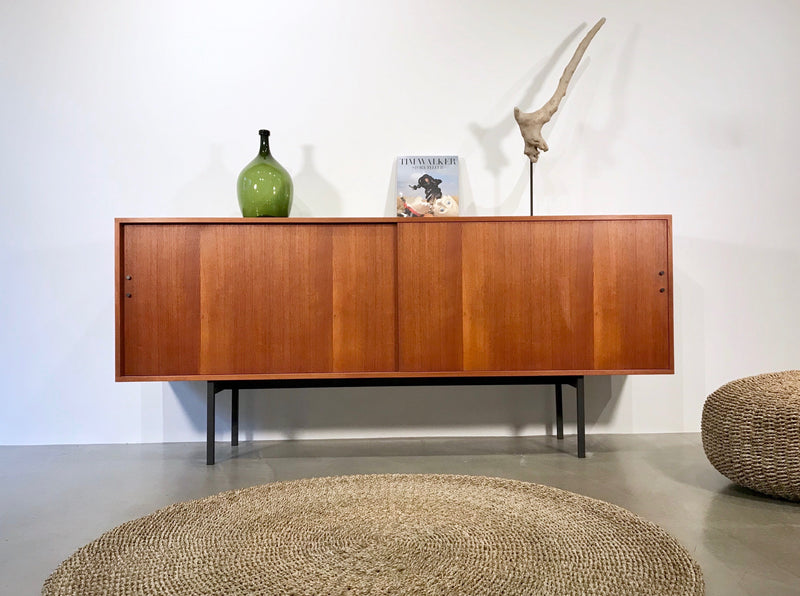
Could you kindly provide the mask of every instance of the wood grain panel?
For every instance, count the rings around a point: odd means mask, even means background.
[[[566,374],[612,374],[670,372],[674,369],[672,316],[671,221],[669,216],[550,217],[457,218],[442,220],[408,221],[393,218],[272,220],[212,219],[116,220],[117,379],[121,380],[237,378],[399,376]]]
[[[464,366],[466,370],[566,370],[587,368],[591,362],[592,336],[591,301],[591,227],[587,222],[485,222],[464,224],[463,289],[464,321]]]
[[[280,225],[258,226],[242,224],[203,226],[201,244],[201,374],[281,373],[323,372],[333,370],[332,351],[332,282],[331,259],[332,242],[330,228],[325,226]]]
[[[119,232],[119,243],[122,251],[118,270],[119,314],[118,375],[158,375],[195,374],[199,372],[198,351],[200,328],[199,259],[199,231],[196,226],[178,225],[137,225],[123,227]]]
[[[396,229],[394,225],[342,225],[332,228],[332,308],[333,316],[332,347],[333,370],[338,372],[359,371],[395,371],[397,367],[396,343],[397,329],[396,286]]]
[[[668,220],[654,220],[595,222],[593,238],[594,299],[594,369],[658,369],[673,370],[672,343],[671,301]]]
[[[462,332],[462,261],[461,223],[434,224],[409,222],[398,225],[398,273],[399,367],[401,371],[458,371],[463,369]]]

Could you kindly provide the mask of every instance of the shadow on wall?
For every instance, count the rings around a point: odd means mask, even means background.
[[[294,185],[294,194],[293,203],[290,215],[294,217],[333,216],[340,214],[343,208],[343,201],[341,193],[318,172],[315,162],[315,148],[311,145],[302,145],[303,162],[299,171],[292,176]]]
[[[179,190],[174,200],[175,214],[193,217],[220,217],[224,216],[236,217],[241,215],[236,192],[236,184],[238,173],[231,172],[225,166],[222,157],[222,147],[218,144],[212,144],[209,149],[210,153],[208,161],[196,178],[190,181]]]
[[[179,190],[174,201],[176,213],[194,217],[241,217],[236,188],[238,173],[229,171],[223,163],[221,145],[215,144],[210,147],[209,160],[199,175]],[[314,156],[314,147],[310,145],[303,145],[303,162],[299,171],[292,175],[294,190],[291,217],[334,216],[342,210],[342,197],[336,188],[323,178],[316,168]]]
[[[692,329],[681,340],[683,344],[676,349],[687,369],[679,372],[683,378],[686,390],[697,400],[699,408],[708,394],[726,382],[754,374],[796,368],[800,358],[800,346],[795,338],[800,327],[800,310],[796,309],[797,297],[800,293],[800,252],[680,236],[675,238],[676,289],[681,295],[681,328],[689,330],[689,324],[703,324],[703,331]],[[676,284],[695,279],[688,295]],[[699,348],[689,343],[696,340],[704,343]]]
[[[185,414],[187,423],[192,431],[205,431],[206,425],[206,383],[201,381],[191,382],[169,382],[168,386],[174,394],[181,411]],[[217,430],[229,436],[231,431],[230,418],[230,402],[226,400],[226,409],[224,418],[220,417],[222,408],[217,403]],[[164,442],[177,441],[183,441],[188,438],[177,428],[177,424],[173,421],[170,425],[164,424],[163,437]],[[165,418],[174,418],[167,410],[168,404],[163,404]],[[165,395],[169,393],[165,391]]]
[[[531,81],[520,98],[516,93],[507,93],[501,101],[504,116],[494,124],[484,125],[477,123],[469,123],[469,130],[479,146],[483,157],[483,166],[492,176],[495,188],[493,202],[497,206],[495,210],[496,214],[506,214],[515,212],[516,205],[511,205],[521,193],[520,187],[528,182],[528,159],[522,154],[523,142],[513,115],[514,104],[524,111],[530,111],[533,101],[552,72],[560,63],[585,25],[581,25],[566,37],[540,69],[536,72],[530,72],[524,75],[524,80]],[[501,200],[500,181],[508,176],[505,171],[515,163],[520,163],[524,166],[511,195]],[[519,137],[519,158],[512,161],[503,149],[504,142],[511,136]],[[542,102],[542,105],[555,90],[555,87]]]
[[[245,390],[240,392],[240,436],[241,440],[441,436],[518,436],[555,434],[555,403],[553,386],[521,386],[379,387]],[[586,377],[586,426],[590,433],[592,425],[612,417],[620,394],[621,386],[612,382],[611,377]],[[170,387],[200,441],[206,428],[206,382],[172,382]],[[230,436],[230,392],[226,391],[217,395],[216,422],[218,441]],[[563,394],[564,404],[565,434],[574,434],[576,415],[575,389],[565,385]],[[164,441],[185,440],[185,437],[170,436],[170,429],[165,424]]]
[[[621,397],[625,383],[626,377],[622,376],[590,376],[585,378],[585,413],[587,433],[591,433],[594,426],[605,427],[613,424],[620,406]],[[576,420],[576,411],[575,390],[567,386],[564,393],[564,407],[565,423]]]
[[[547,198],[545,213],[568,213],[577,209],[576,200],[581,198],[590,201],[588,209],[591,213],[606,209],[605,200],[595,190],[597,183],[606,171],[613,170],[617,163],[618,140],[625,130],[629,116],[629,108],[624,101],[630,94],[631,79],[639,42],[640,29],[638,25],[628,38],[620,52],[614,75],[609,82],[610,96],[616,98],[609,106],[603,124],[594,127],[583,115],[589,113],[596,100],[596,93],[589,89],[576,93],[581,78],[591,65],[591,56],[585,56],[573,78],[562,108],[555,114],[554,121],[565,114],[569,124],[564,128],[560,128],[559,151],[562,155],[573,155],[575,160],[548,159],[547,175],[536,177],[536,193]],[[565,181],[575,179],[578,163],[581,173],[576,177],[582,181],[582,191],[578,197]]]
[[[389,186],[387,190],[385,207],[384,210],[384,215],[387,217],[396,216],[398,212],[397,199],[397,159],[395,159],[392,165],[391,174],[389,178]],[[462,171],[459,168],[459,177]]]
[[[675,397],[682,397],[682,413],[684,430],[699,431],[705,392],[701,389],[706,386],[706,354],[707,348],[705,315],[706,301],[703,283],[684,268],[684,264],[693,257],[685,252],[684,240],[678,239],[674,251],[674,260],[678,265],[674,267],[674,327]]]

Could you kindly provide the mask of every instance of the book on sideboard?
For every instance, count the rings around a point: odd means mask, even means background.
[[[396,192],[397,204],[397,215],[401,217],[418,217],[455,216],[459,215],[459,171],[458,156],[451,155],[447,156],[398,156],[397,161]]]

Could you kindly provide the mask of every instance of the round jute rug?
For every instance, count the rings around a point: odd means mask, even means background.
[[[442,475],[362,475],[288,481],[223,493],[200,500],[179,503],[117,527],[71,555],[45,582],[42,595],[225,595],[448,595],[522,596],[579,594],[608,595],[697,595],[705,593],[700,569],[683,547],[661,528],[614,505],[546,486],[495,478]]]

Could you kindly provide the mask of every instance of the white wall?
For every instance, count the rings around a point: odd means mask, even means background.
[[[696,432],[705,395],[727,380],[761,372],[800,367],[800,265],[797,141],[800,136],[800,4],[793,0],[497,1],[460,0],[236,2],[29,1],[0,3],[0,396],[0,444],[203,440],[204,392],[202,383],[114,384],[113,218],[147,216],[237,216],[234,178],[257,151],[257,129],[271,128],[273,153],[296,178],[296,216],[371,216],[388,214],[393,158],[400,154],[458,153],[462,158],[462,210],[467,214],[526,214],[526,164],[511,108],[536,109],[549,97],[580,36],[602,15],[609,19],[592,44],[555,119],[544,129],[551,148],[535,167],[537,214],[673,213],[674,223],[676,375],[589,379],[589,432]],[[244,399],[242,428],[249,438],[543,433],[553,411],[547,391],[523,388],[274,391],[271,399]]]

